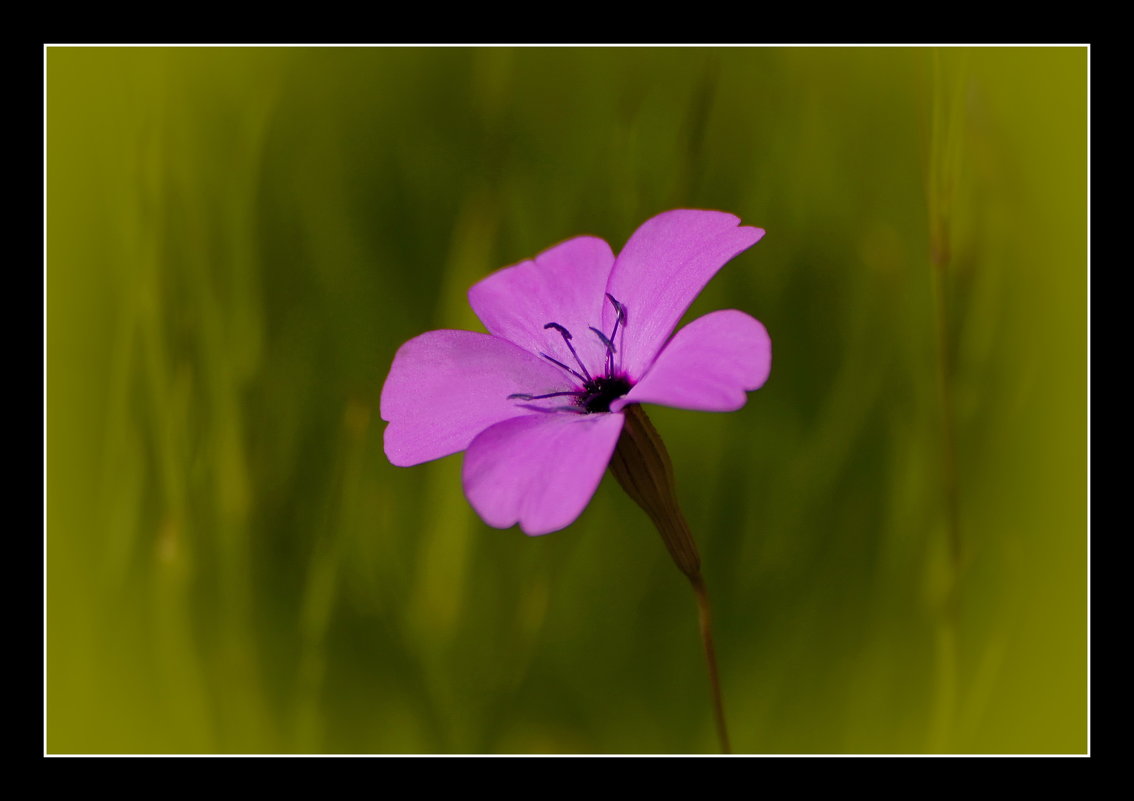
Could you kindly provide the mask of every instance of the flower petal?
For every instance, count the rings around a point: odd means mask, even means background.
[[[716,272],[729,260],[758,241],[764,234],[763,229],[747,226],[738,227],[740,219],[732,214],[716,211],[679,209],[663,213],[648,220],[634,232],[616,260],[606,290],[627,308],[627,324],[616,345],[621,349],[621,368],[632,381],[642,378],[653,360],[691,303]],[[604,310],[603,330],[610,332],[616,313],[609,307]]]
[[[487,429],[472,442],[464,459],[462,474],[465,492],[470,502],[487,524],[499,528],[507,528],[518,522],[524,532],[530,535],[541,535],[566,527],[579,516],[595,492],[609,463],[620,434],[624,418],[622,414],[598,414],[584,415],[560,413],[530,415],[501,422]]]
[[[560,243],[530,260],[495,272],[472,287],[468,294],[470,304],[489,332],[513,342],[534,354],[546,353],[575,369],[576,363],[558,331],[543,328],[549,322],[558,323],[571,332],[575,349],[592,372],[601,368],[607,354],[600,340],[589,331],[589,326],[599,326],[605,301],[604,292],[614,260],[610,246],[598,237],[582,236]]]
[[[493,424],[524,413],[522,406],[508,396],[513,393],[539,394],[570,389],[564,372],[507,341],[487,334],[453,330],[430,331],[406,342],[396,354],[381,394],[381,418],[389,422],[384,435],[385,453],[394,465],[407,466],[435,459],[466,449],[476,435]]]
[[[702,411],[735,411],[746,403],[746,393],[763,385],[769,374],[771,363],[771,342],[764,326],[749,315],[737,310],[721,310],[698,318],[680,330],[659,354],[645,376],[628,394],[611,405],[613,412],[630,403],[650,403]]]

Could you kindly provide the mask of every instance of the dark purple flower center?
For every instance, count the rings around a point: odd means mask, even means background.
[[[631,386],[628,380],[621,376],[595,378],[593,382],[585,387],[586,393],[578,398],[577,403],[588,413],[609,412],[611,403],[628,392]]]
[[[560,334],[579,369],[577,370],[545,353],[539,354],[571,375],[581,383],[582,389],[535,395],[524,393],[513,393],[507,398],[528,401],[559,397],[572,398],[572,405],[550,409],[537,407],[541,411],[564,411],[581,414],[608,413],[613,401],[627,393],[631,387],[631,383],[617,368],[615,362],[616,347],[614,343],[620,327],[626,328],[626,308],[607,292],[607,297],[616,310],[616,317],[610,337],[594,326],[588,327],[601,341],[607,352],[603,374],[594,377],[578,355],[571,341],[573,337],[568,329],[556,322],[549,322],[544,325],[544,329],[554,329]]]

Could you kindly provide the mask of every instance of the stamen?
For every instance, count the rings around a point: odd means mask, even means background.
[[[572,336],[568,330],[560,324],[553,322],[545,323],[544,330],[554,328],[560,333],[563,338],[565,343],[572,354],[584,375],[586,383],[591,383],[593,380],[586,367],[578,356],[571,342]]]
[[[583,391],[564,391],[560,392],[556,392],[539,395],[533,395],[525,393],[515,393],[508,396],[508,399],[518,399],[527,401],[544,399],[553,397],[572,396],[578,397],[587,394]]]
[[[541,356],[573,375],[585,384],[588,381],[576,371],[558,360],[547,354],[540,351]]]
[[[613,343],[617,335],[620,323],[625,329],[626,317],[626,307],[609,293],[605,293],[607,298],[615,308],[616,314],[616,319],[610,336],[608,341],[611,343],[607,358],[607,372],[608,376],[613,374],[613,359],[614,347]]]
[[[619,323],[625,324],[626,314],[625,306],[611,295],[610,293],[606,293],[606,296],[614,307],[616,311],[616,319],[614,332],[617,332],[617,328]]]
[[[587,410],[581,406],[565,406],[549,407],[523,403],[525,404],[517,404],[517,408],[525,409],[535,413],[546,414],[554,414],[562,412],[581,413],[587,413]]]
[[[578,371],[547,353],[540,352],[540,356],[576,378],[582,389],[559,391],[541,394],[515,393],[506,396],[510,400],[519,401],[517,407],[544,414],[560,412],[578,414],[610,413],[611,402],[625,395],[631,388],[631,382],[615,369],[615,355],[621,361],[627,321],[627,311],[626,306],[607,292],[606,297],[615,309],[615,321],[609,338],[598,328],[589,325],[590,330],[600,339],[606,351],[605,371],[593,378],[572,344],[573,336],[567,328],[556,322],[549,322],[544,325],[545,330],[554,329],[559,333],[578,366]],[[553,398],[571,398],[571,405],[555,406],[542,406],[529,403]],[[616,338],[621,334],[623,342],[616,346]]]
[[[613,372],[613,366],[615,347],[611,340],[597,328],[590,326],[590,330],[598,336],[603,343],[607,350],[605,375],[610,376]]]
[[[596,334],[600,339],[602,341],[608,352],[608,356],[616,352],[615,344],[600,330],[592,326],[589,329]]]

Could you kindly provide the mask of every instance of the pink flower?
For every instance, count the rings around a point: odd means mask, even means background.
[[[717,211],[671,210],[648,220],[634,232],[617,258],[605,241],[588,235],[564,241],[530,260],[495,272],[469,289],[469,302],[489,334],[452,330],[428,331],[399,348],[381,394],[381,418],[389,423],[384,436],[385,453],[394,465],[411,466],[467,449],[462,470],[464,490],[471,504],[488,525],[504,529],[518,523],[529,536],[565,528],[579,516],[597,489],[620,436],[626,404],[649,403],[703,411],[733,411],[745,405],[746,392],[761,387],[770,372],[771,343],[763,324],[739,310],[716,311],[697,319],[669,338],[690,304],[721,266],[764,236],[763,229],[740,225],[737,216]]]

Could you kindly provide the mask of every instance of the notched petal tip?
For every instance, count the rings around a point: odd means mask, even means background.
[[[740,224],[740,218],[728,212],[692,209],[676,209],[658,215],[643,223],[631,236],[617,258],[606,291],[620,300],[629,310],[628,335],[621,365],[632,378],[641,378],[672,333],[679,320],[708,282],[723,265],[760,240],[765,234],[764,229]],[[608,328],[613,321],[614,311],[607,309],[603,326]]]
[[[685,233],[694,233],[700,235],[711,233],[721,234],[726,233],[731,229],[738,229],[751,234],[753,244],[765,235],[765,229],[751,225],[744,225],[742,220],[738,215],[728,212],[706,209],[681,208],[663,212],[647,220],[635,230],[635,234],[652,227],[667,228]]]

